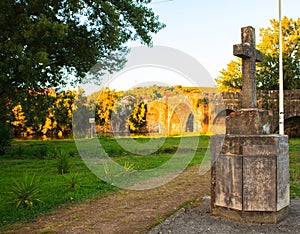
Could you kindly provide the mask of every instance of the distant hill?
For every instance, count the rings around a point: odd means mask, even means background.
[[[138,99],[144,99],[150,101],[160,98],[164,97],[166,95],[186,94],[197,93],[215,93],[219,92],[219,89],[215,87],[184,87],[179,85],[175,86],[164,86],[152,85],[154,86],[146,87],[136,87],[130,90],[125,91],[121,91],[115,92],[117,96],[121,97],[124,96],[133,96]],[[96,102],[102,90],[95,92],[88,96],[88,99],[92,102]]]

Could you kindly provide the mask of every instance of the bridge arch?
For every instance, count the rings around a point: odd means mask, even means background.
[[[194,115],[193,110],[188,104],[184,103],[179,103],[179,104],[172,108],[169,113],[168,128],[168,134],[171,135],[176,135],[181,134],[187,130],[188,128],[191,129],[191,126],[194,130]],[[193,121],[191,124],[191,119],[193,119]]]
[[[219,120],[220,121],[223,121],[223,118],[225,122],[225,117],[229,115],[230,113],[235,112],[234,110],[230,109],[226,109],[221,111],[216,115],[216,116],[213,121],[213,124],[217,124]]]
[[[285,134],[290,136],[291,137],[299,137],[300,135],[300,115],[298,115],[290,117],[286,118],[285,117],[284,126],[284,130]],[[279,125],[277,125],[274,131],[274,133],[278,133],[279,131]]]
[[[192,111],[189,115],[186,123],[185,132],[194,132],[194,118],[195,118],[193,113]]]
[[[230,109],[225,109],[221,111],[220,111],[216,116],[213,121],[213,133],[216,134],[224,134],[226,131],[226,123],[225,119],[230,113],[235,112],[234,110]]]

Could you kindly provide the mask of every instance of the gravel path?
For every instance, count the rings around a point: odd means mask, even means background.
[[[148,234],[184,234],[207,233],[219,234],[217,233],[228,234],[236,233],[243,234],[255,234],[270,233],[274,234],[281,233],[300,233],[300,200],[292,200],[290,205],[288,218],[277,224],[259,225],[261,224],[245,224],[223,220],[210,216],[210,198],[205,198],[197,207],[188,207],[182,208],[173,215],[165,220],[165,221],[151,230]]]

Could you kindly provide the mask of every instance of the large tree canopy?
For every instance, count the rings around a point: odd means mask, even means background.
[[[103,70],[108,71],[118,69],[119,63],[123,61],[123,44],[130,40],[140,40],[143,44],[151,45],[151,33],[156,33],[165,26],[157,20],[158,18],[151,9],[147,6],[152,0],[26,0],[0,0],[0,94],[19,89],[36,89],[46,87],[54,87],[66,84],[68,80],[67,74],[73,74],[76,79],[75,82],[82,81],[84,76],[95,64]]]
[[[279,87],[279,22],[274,19],[270,21],[271,25],[270,27],[260,29],[261,42],[256,46],[264,55],[263,62],[257,64],[257,69],[256,73],[257,77],[257,88],[265,90],[277,90]],[[284,81],[284,89],[300,89],[300,18],[295,20],[284,17],[282,20],[283,48],[283,59]],[[221,74],[216,80],[217,83],[222,91],[237,91],[241,89],[241,64],[240,60],[233,60],[227,65],[227,69],[222,69]]]

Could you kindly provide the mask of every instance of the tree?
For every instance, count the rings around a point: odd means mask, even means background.
[[[26,131],[26,122],[27,122],[25,114],[22,109],[22,106],[19,102],[19,104],[13,107],[12,110],[13,117],[13,121],[11,121],[12,128],[13,130],[14,136],[19,136],[22,132]]]
[[[54,0],[50,1],[28,0],[2,0],[0,4],[0,27],[1,31],[0,38],[0,94],[18,89],[37,89],[51,86],[55,87],[66,84],[69,80],[69,74],[73,74],[75,78],[74,82],[83,81],[84,76],[93,66],[97,64],[98,69],[111,71],[118,69],[120,64],[113,62],[124,60],[119,52],[124,49],[123,45],[129,40],[135,40],[140,39],[143,44],[151,45],[151,33],[156,33],[165,26],[159,22],[157,17],[147,5],[152,0],[107,0],[103,1],[95,0],[78,0],[68,1]]]
[[[30,134],[36,135],[59,136],[65,135],[66,136],[70,135],[72,128],[72,115],[74,108],[75,97],[77,92],[69,90],[57,92],[53,89],[46,89],[42,92],[32,91],[27,92],[27,94],[19,95],[15,100],[8,105],[10,110],[9,121],[14,137],[24,135]]]
[[[264,28],[260,30],[261,42],[258,46],[259,50],[263,51],[264,55],[264,59],[262,63],[258,65],[257,73],[258,89],[278,89],[279,87],[279,26],[279,22],[273,19],[270,22],[272,26],[265,29]],[[295,21],[286,17],[282,18],[283,51],[284,88],[285,89],[300,89],[300,22],[300,17]]]
[[[47,94],[54,98],[53,99],[52,105],[48,108],[48,112],[46,116],[46,119],[43,125],[41,132],[43,135],[60,136],[64,135],[66,136],[70,135],[72,129],[71,124],[72,126],[72,115],[74,106],[74,102],[76,94],[76,91],[66,90],[68,91],[64,91],[57,93],[51,93]]]
[[[270,20],[271,26],[267,28],[260,29],[261,42],[256,46],[264,55],[263,62],[257,64],[257,88],[265,90],[275,90],[279,89],[279,22],[274,19]],[[295,20],[284,17],[282,20],[283,46],[283,58],[284,80],[284,89],[300,89],[300,18]],[[227,66],[227,70],[223,69],[221,72],[221,76],[215,80],[222,91],[235,91],[241,89],[241,62],[231,61]],[[230,90],[233,88],[237,90]]]
[[[124,45],[128,40],[138,40],[147,45],[151,45],[152,38],[151,34],[156,33],[163,28],[164,24],[160,23],[151,8],[147,7],[151,0],[72,0],[68,1],[54,0],[45,1],[41,0],[0,0],[0,116],[0,122],[6,126],[10,109],[6,105],[14,96],[16,92],[32,90],[41,90],[51,87],[60,87],[69,83],[74,84],[85,80],[87,72],[90,71],[97,80],[103,72],[110,72],[120,69],[124,63],[127,49]]]
[[[108,88],[101,90],[101,92],[99,94],[98,99],[96,105],[96,123],[102,126],[105,133],[107,130],[108,125],[111,118],[112,110],[113,112],[116,103],[118,99],[117,93],[113,91]]]
[[[72,125],[74,137],[78,138],[87,137],[87,133],[89,128],[90,128],[88,120],[95,115],[95,113],[88,103],[87,97],[85,95],[84,90],[79,88],[76,96],[75,97],[74,102],[72,106],[73,112],[73,118]]]

